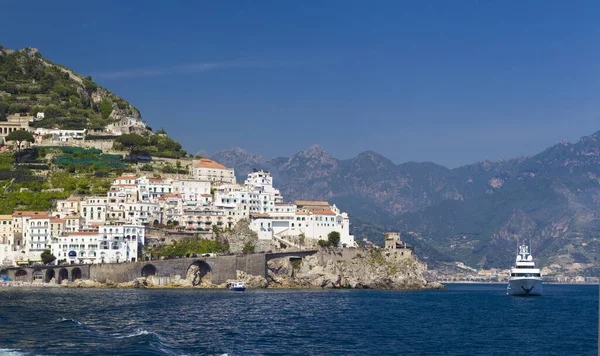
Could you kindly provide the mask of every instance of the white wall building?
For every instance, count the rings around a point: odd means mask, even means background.
[[[192,171],[194,178],[201,181],[220,182],[234,184],[236,183],[236,180],[233,168],[228,168],[210,159],[206,158],[202,158],[199,160],[194,162]]]
[[[47,135],[51,135],[53,141],[66,142],[72,140],[80,140],[84,138],[87,133],[87,129],[79,130],[66,130],[56,129],[36,128],[33,132],[34,135],[42,136]]]
[[[340,232],[340,245],[350,247],[355,245],[354,238],[349,232],[349,227],[350,223],[348,215],[339,211],[335,204],[328,209],[295,209],[294,213],[289,212],[291,206],[289,203],[275,206],[279,211],[267,214],[263,213],[256,213],[251,215],[251,229],[257,232],[260,239],[273,239],[273,237],[285,238],[287,236],[298,236],[303,235],[307,238],[318,240],[327,240],[329,233],[335,231]],[[316,202],[320,206],[325,202]]]
[[[184,201],[196,202],[204,202],[208,203],[213,199],[208,199],[212,197],[211,192],[211,181],[201,181],[193,179],[179,179],[173,181],[173,186],[175,193],[180,194]]]
[[[85,220],[86,224],[104,224],[106,221],[106,217],[108,202],[108,196],[88,196],[81,202],[80,209],[80,214]]]
[[[83,263],[106,263],[133,262],[137,261],[138,251],[138,244],[143,244],[145,239],[145,227],[138,225],[102,225],[100,227],[83,231],[67,233],[55,239],[52,245],[52,253],[56,256],[58,260],[67,260],[68,263],[76,264]]]

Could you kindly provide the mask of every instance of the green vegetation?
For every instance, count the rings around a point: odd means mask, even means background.
[[[130,134],[125,134],[114,140],[114,149],[127,150],[132,154],[138,153],[146,153],[156,157],[178,158],[186,157],[187,153],[184,149],[183,151],[181,144],[166,136],[155,134],[148,135]]]
[[[230,247],[218,241],[192,238],[185,238],[180,240],[175,241],[171,244],[159,247],[152,250],[152,255],[158,257],[178,257],[189,256],[193,254],[200,255],[198,254],[228,252]]]
[[[50,146],[40,146],[38,148],[43,156],[52,151],[63,152],[52,162],[60,168],[66,169],[70,171],[79,170],[86,170],[94,173],[98,175],[106,175],[110,172],[109,168],[125,168],[126,166],[121,155],[109,154],[102,154],[102,151],[97,149],[87,149],[76,147]]]
[[[329,242],[326,240],[318,240],[318,242],[317,242],[320,247],[329,247]]]
[[[16,161],[18,162],[20,157],[21,147],[22,143],[27,142],[34,142],[34,140],[33,135],[28,131],[22,130],[18,130],[10,133],[4,138],[8,142],[13,141],[16,143],[17,151]]]
[[[255,246],[253,243],[249,241],[250,242],[246,242],[242,250],[242,253],[254,253],[255,251]]]
[[[326,240],[318,240],[317,244],[321,247],[338,247],[340,242],[341,237],[339,232],[335,231],[333,231],[328,234],[328,239]],[[304,241],[304,237],[305,236],[301,235],[302,241]]]
[[[29,115],[34,115],[38,112],[44,112],[45,118],[38,122],[33,123],[33,127],[41,127],[50,128],[57,127],[63,129],[103,128],[113,121],[109,116],[115,107],[125,116],[139,116],[137,110],[115,95],[101,88],[93,82],[91,77],[84,78],[71,72],[65,68],[52,63],[41,56],[39,52],[29,49],[11,52],[5,51],[0,51],[0,92],[6,92],[0,98],[0,120],[6,120],[8,115],[14,114]],[[99,93],[103,100],[96,106],[92,99],[92,95],[98,95]]]
[[[61,167],[51,164],[53,168],[43,175],[27,167],[40,164],[44,165],[46,161],[40,158],[48,154],[52,156],[63,152],[50,148],[24,150],[23,155],[23,163],[16,165],[15,154],[0,154],[0,199],[3,203],[0,207],[0,214],[10,214],[17,210],[33,210],[46,211],[54,208],[56,200],[66,198],[73,193],[84,194],[106,194],[114,178],[124,170],[109,167],[103,168],[93,165],[72,165],[66,164]]]
[[[340,242],[341,237],[339,232],[335,231],[333,231],[328,234],[328,240],[329,246],[334,247],[338,247]]]
[[[56,258],[51,252],[49,249],[47,249],[42,252],[41,257],[42,261],[44,264],[48,264],[56,260]]]

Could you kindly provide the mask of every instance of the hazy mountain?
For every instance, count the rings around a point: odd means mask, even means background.
[[[402,230],[406,240],[413,243],[431,260],[460,260],[476,266],[507,268],[513,259],[517,241],[529,240],[536,254],[546,264],[554,263],[589,270],[598,256],[599,247],[597,238],[600,231],[600,132],[574,143],[563,142],[533,156],[497,162],[483,161],[451,170],[432,163],[411,163],[395,164],[378,153],[368,151],[348,160],[335,159],[321,147],[314,146],[291,157],[268,160],[239,149],[223,151],[213,156],[215,160],[238,169],[237,175],[243,176],[253,168],[268,168],[276,178],[275,183],[287,199],[324,199],[336,204],[351,214],[356,235],[366,234],[371,240],[381,240],[381,232],[387,229]]]

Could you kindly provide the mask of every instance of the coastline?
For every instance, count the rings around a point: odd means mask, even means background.
[[[42,283],[20,282],[6,282],[0,286],[0,291],[4,290],[19,289],[32,289],[55,288],[75,289],[79,288],[92,289],[180,289],[213,290],[217,289],[222,290],[229,290],[229,286],[231,282],[217,285],[211,284],[203,284],[195,286],[187,284],[178,284],[176,283],[164,285],[155,284],[150,281],[140,281],[141,278],[134,281],[123,283],[104,283],[88,280],[80,280],[63,284]],[[325,287],[306,285],[287,286],[277,285],[270,285],[262,286],[254,285],[247,288],[256,290],[260,289],[285,290],[377,290],[400,291],[439,290],[443,290],[447,289],[443,284],[431,283],[427,286],[400,288],[362,288],[340,287]]]

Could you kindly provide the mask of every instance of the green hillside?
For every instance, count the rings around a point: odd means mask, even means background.
[[[122,99],[94,83],[91,77],[83,77],[64,67],[53,63],[46,59],[35,49],[27,48],[16,51],[5,49],[0,45],[0,120],[6,120],[9,114],[33,115],[42,111],[45,115],[45,119],[32,125],[36,127],[71,129],[102,129],[107,125],[116,121],[121,117],[141,118],[138,110]]]

